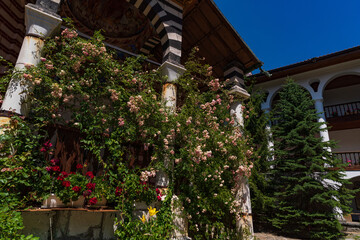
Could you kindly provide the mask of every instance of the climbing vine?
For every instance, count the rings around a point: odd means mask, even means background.
[[[17,197],[18,204],[13,209],[35,206],[48,197],[50,193],[55,193],[65,204],[84,195],[87,207],[92,207],[104,196],[109,204],[120,211],[115,234],[120,239],[167,239],[176,231],[182,231],[174,225],[174,218],[187,219],[189,235],[196,239],[231,239],[241,234],[236,229],[236,221],[243,217],[239,208],[242,202],[234,197],[239,188],[239,178],[250,176],[252,164],[249,159],[252,153],[242,132],[235,124],[234,116],[230,116],[229,109],[235,97],[227,93],[226,83],[213,78],[210,66],[202,64],[195,48],[185,66],[186,71],[176,82],[178,90],[178,105],[174,112],[166,107],[161,95],[161,88],[166,79],[156,70],[144,70],[145,63],[142,57],[118,60],[115,53],[105,47],[102,36],[97,32],[89,41],[78,37],[76,31],[70,28],[62,31],[60,35],[46,41],[41,60],[37,66],[26,65],[26,70],[12,72],[11,77],[20,79],[28,90],[24,103],[32,107],[26,119],[14,115],[1,137],[0,158],[0,179],[3,183],[1,189],[1,204],[5,203],[10,196]],[[79,134],[81,150],[90,155],[98,164],[98,169],[78,158],[67,172],[56,151],[56,142],[48,129],[71,129]],[[156,176],[165,172],[170,179],[170,184],[166,189],[156,188]],[[133,146],[151,156],[146,164],[135,164],[138,152],[128,150]],[[140,202],[144,202],[151,207],[148,211],[137,215],[135,205]]]

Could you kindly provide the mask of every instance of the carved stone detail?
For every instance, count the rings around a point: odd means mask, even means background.
[[[56,29],[61,25],[62,20],[60,17],[41,10],[35,5],[29,4],[25,6],[25,19],[26,31],[26,35],[29,35],[41,38],[45,38],[50,37],[55,30]]]

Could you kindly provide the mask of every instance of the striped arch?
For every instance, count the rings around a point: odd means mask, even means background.
[[[182,9],[166,0],[126,0],[132,4],[142,12],[146,16],[147,16],[154,27],[159,36],[163,51],[163,62],[168,61],[175,63],[180,64],[181,54],[182,30]]]
[[[145,55],[146,55],[150,54],[151,50],[162,41],[160,39],[156,37],[151,37],[153,38],[150,38],[146,41],[144,45],[140,50],[141,53]]]

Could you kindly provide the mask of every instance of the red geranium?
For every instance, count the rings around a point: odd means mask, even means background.
[[[97,198],[95,197],[89,199],[89,204],[91,205],[95,205],[97,202]]]
[[[116,187],[115,195],[118,196],[120,196],[122,192],[122,188],[118,187]]]
[[[71,185],[70,181],[63,181],[62,184],[64,187],[70,187],[70,183]]]
[[[71,189],[75,192],[77,192],[77,193],[81,191],[81,187],[77,186],[75,186]]]
[[[58,175],[57,180],[62,181],[64,180],[64,177],[60,176],[59,177]]]
[[[54,166],[50,169],[52,169],[52,171],[56,172],[60,172],[60,167],[58,166]]]
[[[92,190],[94,190],[95,189],[95,185],[97,184],[94,183],[89,183],[86,185],[87,189]]]
[[[83,196],[86,197],[91,195],[92,191],[90,190],[86,190],[83,192]]]
[[[61,175],[65,178],[68,177],[68,173],[64,171],[62,173],[61,171]]]
[[[82,169],[83,167],[83,165],[81,164],[77,164],[76,167],[76,169]]]
[[[159,188],[156,188],[156,193],[159,194],[160,194],[160,192]]]
[[[92,172],[90,171],[86,173],[86,176],[89,176],[92,180],[94,177],[94,176]]]

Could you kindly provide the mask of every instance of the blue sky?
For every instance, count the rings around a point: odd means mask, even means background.
[[[314,57],[323,55],[360,45],[360,0],[214,0],[224,15],[233,26],[259,59],[264,62],[264,69],[269,70],[301,61]]]

